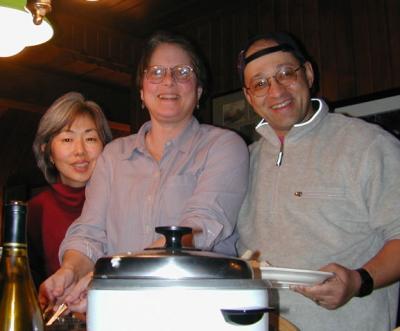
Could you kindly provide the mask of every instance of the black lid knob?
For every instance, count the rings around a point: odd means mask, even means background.
[[[160,227],[156,227],[155,230],[156,232],[161,234],[164,235],[165,239],[166,239],[166,243],[164,247],[166,249],[181,249],[182,247],[182,237],[187,234],[191,234],[192,232],[192,228],[188,227],[170,226],[164,226]]]

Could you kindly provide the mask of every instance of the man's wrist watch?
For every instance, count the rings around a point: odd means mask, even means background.
[[[360,268],[354,271],[358,272],[361,278],[361,285],[358,292],[356,296],[359,297],[364,297],[372,293],[372,292],[374,288],[374,282],[371,276],[368,271],[363,268]]]

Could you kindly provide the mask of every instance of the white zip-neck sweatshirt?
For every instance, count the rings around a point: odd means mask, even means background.
[[[239,238],[238,247],[240,255],[248,249],[260,252],[260,260],[267,260],[275,266],[317,270],[328,263],[335,262],[353,269],[359,268],[379,251],[386,241],[400,238],[400,141],[377,126],[339,114],[328,113],[328,107],[322,100],[314,99],[312,103],[318,103],[316,114],[308,121],[292,128],[285,138],[284,153],[281,166],[275,165],[280,149],[280,140],[268,124],[259,125],[257,129],[262,138],[251,146],[250,177],[248,192],[240,212],[238,224]],[[288,290],[279,290],[274,296],[273,304],[277,304],[275,295],[277,294],[281,313],[304,331],[329,331],[346,330],[379,331],[392,330],[396,319],[398,284],[377,290],[365,298],[354,298],[344,306],[334,311],[329,311],[316,305],[301,295]]]

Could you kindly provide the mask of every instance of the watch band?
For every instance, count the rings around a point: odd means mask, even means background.
[[[372,292],[374,288],[374,282],[371,276],[368,271],[363,268],[358,268],[360,269],[354,270],[358,272],[361,278],[361,285],[358,292],[356,296],[359,297],[364,297],[372,293]]]

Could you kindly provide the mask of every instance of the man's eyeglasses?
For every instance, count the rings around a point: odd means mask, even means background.
[[[276,82],[284,86],[288,86],[292,84],[297,81],[297,71],[303,67],[303,65],[301,65],[296,68],[288,67],[286,66],[279,69],[273,76],[267,77],[259,77],[252,79],[249,86],[244,88],[250,91],[253,96],[260,97],[267,95],[267,94],[271,85],[270,79],[275,78]]]
[[[175,82],[184,83],[188,81],[192,78],[194,71],[192,67],[188,65],[178,65],[171,68],[167,68],[160,65],[152,66],[145,69],[144,71],[146,79],[153,83],[157,84],[162,82],[166,75],[168,70],[170,70],[172,77],[175,81]]]

